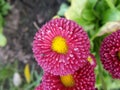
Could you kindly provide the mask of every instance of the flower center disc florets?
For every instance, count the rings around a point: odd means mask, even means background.
[[[56,53],[66,54],[68,50],[68,47],[65,39],[61,36],[56,36],[52,41],[52,45],[51,46],[52,50],[58,52]]]
[[[118,51],[117,54],[118,59],[120,60],[120,51]]]
[[[89,57],[87,59],[89,63],[92,63],[93,62],[93,58],[92,60],[91,56],[87,56]]]
[[[67,75],[63,76],[60,76],[61,81],[64,86],[66,87],[70,87],[74,86],[75,82],[73,76],[71,75]]]

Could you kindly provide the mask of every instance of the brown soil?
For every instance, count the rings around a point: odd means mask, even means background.
[[[9,15],[6,18],[6,23],[4,31],[5,36],[6,36],[8,41],[6,46],[4,48],[0,48],[0,63],[4,63],[13,62],[16,60],[17,60],[23,63],[33,63],[35,61],[33,56],[32,49],[32,44],[33,38],[35,34],[36,31],[37,33],[37,29],[36,24],[39,28],[40,27],[46,22],[52,18],[57,12],[61,3],[66,0],[9,0],[12,6],[12,10],[11,8]]]

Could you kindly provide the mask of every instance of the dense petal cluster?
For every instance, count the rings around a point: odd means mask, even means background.
[[[109,71],[114,78],[120,78],[120,30],[119,30],[115,32],[106,37],[103,41],[100,49],[100,54],[101,60],[105,69]]]
[[[41,84],[34,89],[36,90],[45,90],[43,88],[43,84]]]
[[[78,71],[74,72],[74,74],[72,74],[73,78],[75,81],[75,82],[74,86],[70,87],[67,87],[62,83],[59,75],[54,75],[49,73],[45,73],[43,76],[42,83],[44,86],[44,90],[95,90],[95,79],[94,68],[91,64],[90,66],[90,63],[87,63],[84,67],[79,69]]]
[[[80,68],[81,68],[85,65],[87,58],[89,54],[90,43],[86,32],[84,31],[82,27],[75,23],[74,21],[68,20],[64,18],[56,18],[58,19],[53,19],[44,25],[36,34],[34,38],[33,45],[33,51],[35,58],[40,66],[46,71],[51,73],[55,75],[60,75],[71,74],[73,73]]]

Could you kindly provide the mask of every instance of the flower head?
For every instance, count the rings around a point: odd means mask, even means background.
[[[114,78],[120,78],[120,30],[119,30],[115,32],[106,37],[103,41],[100,49],[100,54],[101,60],[105,69],[109,71]]]
[[[83,28],[74,22],[75,21],[68,20],[64,18],[55,18],[57,19],[53,19],[44,25],[36,34],[34,38],[33,45],[33,49],[34,55],[38,63],[44,70],[45,71],[49,72],[55,75],[60,75],[71,74],[73,73],[81,67],[81,68],[85,65],[87,57],[88,57],[89,53],[90,43],[87,34],[83,29]]]
[[[42,84],[44,84],[45,88],[44,86],[44,90],[95,90],[95,85],[94,87],[95,83],[95,79],[94,68],[91,64],[90,66],[90,63],[88,63],[82,68],[81,68],[73,74],[63,75],[65,76],[54,75],[50,73],[46,73],[43,75]]]

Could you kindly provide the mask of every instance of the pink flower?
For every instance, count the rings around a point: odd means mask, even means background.
[[[33,45],[33,51],[35,58],[40,66],[46,71],[51,73],[55,75],[60,75],[71,74],[73,73],[80,68],[81,68],[85,65],[87,57],[88,57],[89,53],[90,43],[87,34],[83,29],[83,28],[73,21],[65,19],[66,18],[56,18],[58,19],[53,19],[44,25],[36,34],[34,38]]]
[[[42,85],[44,85],[43,88],[43,90],[95,90],[95,79],[94,68],[91,64],[90,66],[90,63],[88,63],[83,67],[81,68],[73,74],[69,74],[64,76],[54,75],[46,72],[43,77],[42,81]]]
[[[108,72],[109,70],[109,72],[112,76],[114,78],[119,78],[120,80],[120,30],[119,30],[115,32],[106,37],[103,41],[100,49],[100,55],[102,63],[104,67]]]
[[[41,84],[34,89],[36,90],[45,90],[43,88],[43,84]]]

